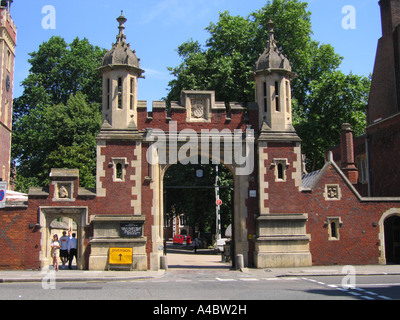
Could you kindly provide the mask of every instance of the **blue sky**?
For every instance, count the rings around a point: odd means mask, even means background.
[[[167,95],[168,83],[171,78],[167,68],[177,66],[181,61],[175,49],[182,43],[191,38],[204,44],[209,35],[204,29],[212,22],[218,22],[219,12],[227,10],[233,15],[245,16],[265,5],[267,0],[112,0],[14,0],[11,9],[11,15],[18,29],[15,72],[14,97],[22,95],[21,83],[29,73],[28,53],[36,51],[41,43],[48,40],[52,35],[60,35],[69,43],[76,37],[86,38],[93,44],[109,50],[118,32],[116,20],[122,9],[127,20],[125,33],[129,42],[141,60],[141,67],[146,70],[146,79],[139,80],[138,100],[148,100],[148,107],[151,107],[151,101],[158,100]],[[359,75],[366,75],[372,73],[378,40],[381,36],[380,8],[377,0],[308,0],[308,7],[312,14],[312,26],[315,40],[332,45],[337,53],[344,57],[341,68],[344,73],[352,72]],[[47,4],[55,8],[55,29],[44,29],[41,22],[47,15],[41,11]],[[355,9],[355,29],[344,29],[341,22],[348,14],[341,11],[348,4]]]

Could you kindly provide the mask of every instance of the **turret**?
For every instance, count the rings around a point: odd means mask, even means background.
[[[259,126],[261,130],[284,131],[294,131],[292,124],[291,80],[296,76],[287,57],[281,53],[277,45],[274,35],[274,22],[268,21],[268,39],[264,53],[260,56],[256,64],[255,71],[255,84],[256,88],[255,93],[255,98],[259,108]]]
[[[102,75],[103,81],[102,119],[103,123],[102,130],[122,130],[137,129],[137,82],[144,72],[140,67],[139,62],[134,50],[132,51],[129,44],[126,41],[126,36],[124,33],[126,19],[121,11],[121,15],[117,19],[119,26],[119,31],[116,42],[103,58],[102,67],[99,69]]]

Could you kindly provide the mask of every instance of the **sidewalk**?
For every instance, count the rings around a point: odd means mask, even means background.
[[[0,283],[25,282],[41,282],[49,277],[55,276],[57,282],[122,281],[143,280],[161,278],[166,274],[170,272],[179,272],[183,269],[193,272],[197,270],[212,270],[215,272],[240,273],[247,274],[250,276],[267,278],[288,277],[332,276],[343,276],[354,273],[357,275],[400,275],[400,265],[381,265],[349,266],[355,269],[347,269],[342,266],[320,266],[289,268],[268,268],[264,269],[244,268],[240,270],[233,270],[230,263],[222,263],[220,255],[215,255],[199,250],[197,254],[190,251],[182,251],[178,253],[167,254],[168,270],[152,271],[89,271],[61,269],[55,273],[52,267],[47,271],[0,271]]]
[[[259,269],[245,268],[241,270],[242,272],[257,275],[262,275],[266,277],[292,277],[327,276],[343,276],[353,274],[360,276],[377,275],[400,275],[400,265],[370,265],[342,266],[332,265],[330,266],[318,266],[306,267],[284,268]]]
[[[40,282],[54,276],[57,282],[78,282],[101,281],[120,281],[139,280],[143,280],[161,277],[165,274],[165,270],[155,271],[93,271],[71,270],[60,270],[56,272],[51,267],[49,271],[42,271],[0,271],[0,283],[27,282]]]

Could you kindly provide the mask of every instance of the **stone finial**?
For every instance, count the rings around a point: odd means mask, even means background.
[[[274,44],[275,44],[274,33],[274,27],[275,25],[273,21],[271,20],[269,20],[267,24],[268,34],[268,38],[267,47],[269,47]]]
[[[276,70],[280,69],[286,71],[294,77],[296,75],[292,71],[291,65],[289,61],[285,55],[279,50],[276,39],[275,41],[274,29],[275,23],[270,19],[267,24],[268,33],[268,37],[266,43],[266,47],[264,52],[259,58],[256,64],[255,68],[255,72],[261,72],[271,70]]]
[[[127,20],[123,15],[123,10],[121,10],[121,15],[115,20],[117,20],[119,24],[118,29],[119,29],[119,33],[117,37],[117,42],[124,42],[126,38],[125,34],[124,36],[124,31],[125,27],[124,24]]]

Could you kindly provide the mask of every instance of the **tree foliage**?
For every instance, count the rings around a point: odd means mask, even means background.
[[[189,225],[194,229],[197,225],[200,232],[210,232],[215,234],[216,226],[216,205],[215,184],[216,170],[215,165],[183,165],[179,163],[170,167],[166,172],[164,178],[164,187],[174,186],[179,188],[166,189],[165,195],[166,213],[172,215],[172,211],[179,215],[183,213],[188,217]],[[223,203],[220,209],[222,234],[223,234],[228,225],[232,223],[232,208],[233,208],[231,188],[220,188],[220,192],[219,196]],[[232,173],[223,165],[218,165],[219,186],[233,186],[234,184]],[[203,177],[197,177],[195,171],[202,168],[203,172]]]
[[[298,75],[292,82],[293,113],[295,126],[303,142],[303,150],[307,157],[307,166],[310,171],[316,169],[323,164],[325,149],[333,146],[339,142],[341,122],[349,122],[356,126],[356,132],[361,133],[365,124],[364,115],[370,83],[370,78],[351,75],[345,76],[339,70],[342,59],[330,44],[322,44],[312,39],[311,13],[307,8],[307,3],[296,0],[269,0],[263,8],[251,13],[246,17],[232,16],[227,12],[221,12],[217,23],[211,23],[206,29],[210,35],[204,46],[192,39],[180,45],[177,51],[182,60],[179,66],[168,68],[175,77],[169,84],[171,90],[166,98],[167,102],[179,100],[181,90],[216,90],[216,100],[228,102],[235,101],[245,102],[254,101],[254,81],[253,76],[255,63],[264,50],[268,36],[267,31],[267,23],[270,19],[275,23],[274,32],[280,48],[290,61],[293,69]],[[327,105],[336,118],[328,118],[323,105]],[[353,94],[346,95],[347,99],[336,99],[346,91]],[[324,86],[330,89],[329,93],[324,91]],[[327,127],[331,130],[319,130]]]
[[[101,121],[101,77],[96,73],[105,51],[90,44],[87,39],[81,40],[77,38],[68,44],[60,37],[53,37],[40,45],[38,51],[31,53],[29,61],[31,68],[28,76],[22,83],[24,90],[22,95],[14,100],[12,155],[17,164],[17,188],[25,193],[31,184],[47,185],[50,168],[79,168],[81,185],[87,187],[95,187],[95,168],[96,146],[95,137],[100,129]]]
[[[340,142],[340,137],[338,133],[343,123],[350,123],[354,132],[355,137],[361,135],[365,132],[366,121],[365,108],[368,102],[369,91],[371,82],[369,78],[350,74],[345,76],[341,71],[336,71],[329,74],[324,74],[317,80],[310,82],[310,93],[306,98],[307,109],[299,110],[300,115],[295,118],[295,126],[298,133],[301,137],[307,137],[307,142],[303,144],[303,151],[313,162],[308,164],[311,169],[320,168],[323,164],[323,159],[321,156],[328,149]]]

